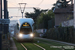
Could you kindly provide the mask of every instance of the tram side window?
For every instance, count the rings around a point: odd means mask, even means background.
[[[17,28],[19,31],[19,24],[17,22]]]

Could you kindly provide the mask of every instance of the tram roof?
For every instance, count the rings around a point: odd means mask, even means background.
[[[25,22],[29,23],[31,26],[34,22],[32,18],[20,18],[18,21],[19,24],[23,24]]]

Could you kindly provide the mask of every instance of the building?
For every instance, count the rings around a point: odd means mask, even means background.
[[[62,22],[67,21],[71,19],[73,19],[73,8],[74,8],[73,4],[69,4],[66,8],[55,8],[55,12],[54,10],[55,16],[55,26],[59,26]]]

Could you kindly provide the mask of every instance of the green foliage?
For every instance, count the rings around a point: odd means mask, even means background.
[[[54,18],[54,14],[52,10],[48,10],[50,11],[44,13],[43,11],[37,19],[37,24],[45,23],[44,24],[44,28],[46,28],[47,30],[48,26],[48,21]]]
[[[54,18],[48,21],[48,29],[53,28],[54,28],[55,24],[55,19]]]
[[[72,26],[70,27],[66,27],[54,28],[49,29],[46,34],[47,34],[47,38],[58,40],[67,42],[74,43],[75,43],[75,42],[74,38],[75,40],[74,35],[74,27]]]
[[[59,28],[63,26],[62,25],[60,22],[59,27]]]
[[[14,41],[17,48],[17,50],[25,50],[20,43],[16,41],[17,40],[13,38]],[[12,50],[12,49],[11,48],[11,50]]]
[[[73,15],[69,15],[68,19],[67,17],[68,20],[73,19]]]
[[[25,13],[27,18],[33,18],[35,23],[35,29],[39,27],[40,24],[40,26],[43,25],[43,28],[48,28],[48,21],[54,18],[54,15],[53,10],[48,10],[50,11],[46,10],[42,10],[35,8],[34,9],[34,13],[29,13],[27,12]]]
[[[37,18],[42,12],[46,12],[48,10],[41,10],[36,8],[32,8],[35,10],[33,11],[35,12],[31,13],[26,12],[25,15],[26,18],[33,18],[35,22]]]

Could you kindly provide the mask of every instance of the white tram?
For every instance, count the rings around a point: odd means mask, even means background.
[[[15,27],[15,31],[14,32],[16,40],[20,41],[23,40],[28,40],[32,41],[34,38],[33,30],[33,26],[34,22],[33,19],[29,18],[23,18],[19,19]]]

